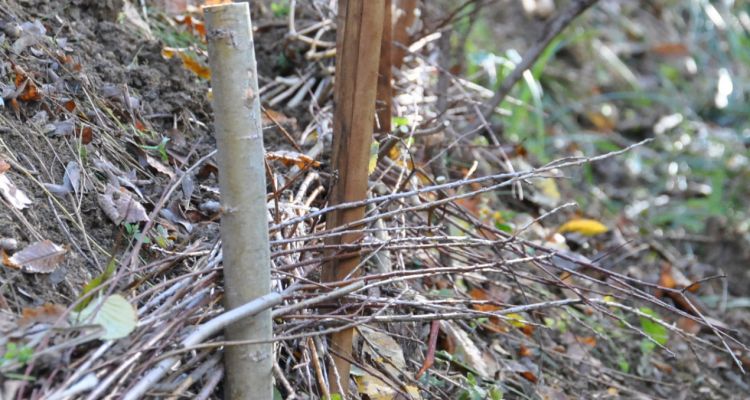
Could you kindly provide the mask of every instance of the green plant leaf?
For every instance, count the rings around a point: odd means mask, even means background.
[[[657,343],[664,346],[668,340],[668,332],[667,328],[660,324],[645,316],[639,316],[641,329]],[[647,307],[642,307],[638,310],[644,314],[655,318],[659,318],[658,314],[653,310]],[[647,342],[651,344],[651,350],[656,345],[650,341],[646,340]],[[649,347],[642,344],[642,348]]]
[[[622,372],[627,373],[628,373],[630,369],[630,365],[623,355],[619,355],[617,360],[618,366]],[[649,342],[650,343],[653,345],[653,343]]]
[[[399,128],[403,126],[408,126],[408,119],[405,117],[395,116],[397,117],[392,117],[391,125],[394,127]]]
[[[112,257],[105,268],[105,270],[98,276],[94,278],[85,285],[82,291],[81,298],[94,291],[99,289],[102,284],[113,276],[116,270],[117,263],[115,258]],[[86,308],[92,300],[93,296],[88,296],[73,310],[76,312],[80,312]]]

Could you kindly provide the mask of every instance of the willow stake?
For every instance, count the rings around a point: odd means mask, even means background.
[[[228,310],[270,293],[270,258],[264,163],[264,152],[257,81],[257,74],[248,2],[204,7],[210,64],[212,75],[213,104],[218,152],[219,176],[223,213],[221,223],[225,288],[224,301]],[[233,400],[244,399],[263,400],[272,398],[272,381],[273,349],[271,343],[263,344],[232,346],[225,349],[226,384],[225,397]],[[270,340],[272,336],[272,324],[270,311],[266,310],[254,316],[231,325],[225,329],[225,338],[230,341],[249,340]]]

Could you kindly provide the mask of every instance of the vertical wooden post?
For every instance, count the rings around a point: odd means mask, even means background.
[[[380,50],[384,13],[384,0],[340,0],[337,21],[337,53],[334,100],[334,137],[332,162],[337,176],[330,193],[329,204],[333,205],[365,199],[368,185],[368,163],[373,130]],[[330,348],[341,357],[334,355],[334,361],[328,370],[330,391],[347,397],[352,347],[353,328],[331,335]],[[353,271],[360,261],[359,257],[343,257],[334,260],[325,265],[322,272],[322,281],[334,281],[343,279]],[[364,207],[334,211],[327,216],[326,225],[329,229],[361,219],[364,215]],[[358,234],[347,234],[329,239],[326,243],[334,245],[356,242],[362,237]]]
[[[383,32],[381,41],[377,93],[377,101],[376,105],[379,128],[377,132],[388,135],[391,131],[392,95],[392,42],[393,38],[392,25],[392,0],[385,0],[385,9],[383,21]]]
[[[219,179],[223,212],[221,223],[225,291],[224,302],[227,309],[233,309],[270,292],[270,252],[268,238],[268,216],[266,206],[266,189],[264,165],[264,152],[257,81],[257,74],[248,3],[235,3],[204,7],[207,30],[209,60],[212,73],[213,106],[218,153]],[[235,400],[264,400],[273,398],[272,379],[273,348],[271,342],[263,344],[230,346],[225,349],[226,385],[225,398]],[[269,309],[251,318],[231,325],[225,331],[226,340],[270,340],[272,336],[272,323]]]
[[[401,68],[404,59],[407,54],[407,50],[403,47],[411,45],[410,35],[408,31],[416,19],[416,7],[419,0],[397,0],[396,6],[395,22],[393,26],[393,43],[397,44],[393,50],[393,66],[398,69]]]

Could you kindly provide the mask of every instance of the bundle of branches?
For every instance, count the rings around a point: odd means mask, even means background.
[[[564,158],[532,169],[519,153],[488,135],[489,144],[475,140],[480,130],[493,131],[484,121],[482,104],[493,92],[451,74],[445,64],[446,42],[427,34],[410,46],[403,68],[396,72],[395,131],[381,136],[374,150],[368,200],[326,208],[326,186],[336,176],[325,169],[330,134],[334,10],[329,2],[319,0],[298,8],[292,0],[287,23],[262,27],[286,32],[283,46],[303,49],[305,63],[292,77],[267,79],[261,91],[269,121],[281,139],[270,140],[268,214],[272,248],[273,293],[228,313],[221,308],[221,254],[216,221],[221,215],[210,146],[184,139],[207,137],[203,101],[171,99],[177,107],[159,107],[167,85],[147,74],[160,69],[185,91],[194,90],[179,63],[161,60],[161,50],[151,42],[120,57],[115,63],[137,53],[156,67],[133,64],[125,85],[108,86],[94,73],[102,39],[88,31],[78,46],[60,41],[69,26],[49,20],[56,30],[56,41],[24,11],[5,4],[0,15],[5,26],[20,26],[17,53],[7,55],[16,66],[17,88],[5,99],[15,101],[31,86],[55,88],[0,114],[13,133],[2,139],[3,158],[8,158],[23,188],[49,203],[11,212],[32,233],[27,238],[65,240],[79,257],[62,265],[80,276],[66,279],[67,292],[44,299],[66,306],[33,307],[34,272],[22,263],[20,272],[3,270],[2,281],[12,300],[1,299],[4,360],[0,365],[8,398],[99,398],[109,394],[135,400],[143,396],[215,398],[223,375],[220,349],[237,343],[223,341],[220,330],[233,321],[273,307],[277,389],[287,398],[329,397],[325,364],[333,357],[325,334],[357,326],[354,377],[362,398],[497,398],[504,393],[526,396],[589,392],[620,392],[629,395],[672,390],[679,380],[664,379],[649,388],[630,370],[678,368],[681,375],[691,373],[691,365],[670,366],[660,358],[687,347],[697,355],[708,349],[724,353],[742,369],[737,353],[749,351],[730,330],[694,303],[690,292],[707,279],[670,284],[644,279],[637,272],[638,238],[624,230],[580,219],[556,228],[574,206],[545,196],[545,187],[568,171],[642,149],[643,141],[606,154]],[[106,321],[69,317],[92,303],[104,311],[113,293],[120,293],[135,309],[137,321],[124,336],[109,331]],[[359,253],[363,261],[349,279],[319,284],[320,267],[331,258]],[[335,209],[365,206],[368,210],[363,220],[334,229],[325,228],[326,215]],[[290,131],[277,107],[283,104],[310,124],[300,132]],[[325,238],[354,232],[362,234],[361,242],[337,246],[326,245]],[[44,233],[34,228],[47,212],[58,217]],[[133,31],[104,24],[119,36],[133,37]],[[629,352],[635,339],[646,358]],[[69,178],[59,188],[42,183],[59,181],[63,175]],[[52,122],[33,123],[43,111]],[[55,128],[54,138],[44,137],[48,125]],[[84,139],[87,127],[95,134],[93,141]],[[513,213],[498,212],[501,203]]]

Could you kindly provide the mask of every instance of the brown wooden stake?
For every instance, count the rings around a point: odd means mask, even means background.
[[[392,87],[391,83],[392,79],[392,11],[392,0],[385,0],[385,11],[383,21],[383,31],[381,43],[377,92],[377,105],[376,105],[378,121],[378,125],[376,132],[383,134],[387,134],[391,132],[392,95]]]
[[[329,204],[333,205],[365,199],[368,185],[368,167],[374,120],[380,50],[385,9],[383,0],[338,0],[339,11],[337,19],[337,49],[334,121],[333,162],[335,180],[331,189]],[[353,329],[348,329],[330,336],[330,347],[333,354],[333,363],[327,371],[331,392],[347,397],[352,347]],[[322,281],[341,280],[354,271],[360,260],[359,256],[335,258],[322,269]],[[328,214],[326,224],[329,229],[361,219],[364,215],[364,207],[336,211]],[[356,242],[361,239],[361,234],[348,234],[331,238],[326,242],[333,245]]]
[[[404,47],[408,47],[411,43],[410,34],[408,30],[413,24],[416,18],[416,7],[419,0],[396,0],[395,22],[393,25],[393,43],[395,44],[393,48],[393,66],[399,70],[402,66],[404,58],[408,52]]]

